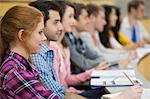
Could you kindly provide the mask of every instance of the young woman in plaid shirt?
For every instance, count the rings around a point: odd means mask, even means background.
[[[48,98],[53,99],[60,99],[60,97],[58,96],[50,90],[45,88],[40,82],[39,80],[39,76],[35,68],[32,64],[29,59],[30,54],[34,53],[38,53],[40,49],[41,42],[46,39],[45,35],[43,34],[43,30],[44,26],[43,17],[40,11],[36,10],[35,8],[29,7],[19,6],[15,6],[8,10],[4,16],[1,21],[0,28],[1,26],[0,34],[2,42],[2,46],[0,46],[1,53],[0,62],[1,65],[0,70],[0,98],[19,99],[27,98],[38,99]]]

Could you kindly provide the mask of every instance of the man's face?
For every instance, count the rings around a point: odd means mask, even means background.
[[[53,10],[49,10],[49,18],[46,23],[45,29],[43,30],[45,30],[45,34],[48,40],[51,41],[57,41],[61,34],[62,34],[63,28],[63,27],[60,21],[60,16],[58,11]]]
[[[82,8],[81,13],[79,16],[77,23],[76,29],[80,32],[82,32],[86,30],[87,24],[89,23],[88,19],[89,21],[88,16],[88,14],[86,10],[87,9],[83,9]]]
[[[143,4],[140,4],[138,8],[137,7],[135,15],[137,19],[143,19],[144,18],[144,14],[145,8]]]
[[[99,11],[99,12],[98,16],[95,17],[95,21],[94,24],[95,22],[94,26],[95,24],[95,29],[100,32],[102,32],[104,29],[104,27],[106,23],[105,19],[105,15],[103,11]]]

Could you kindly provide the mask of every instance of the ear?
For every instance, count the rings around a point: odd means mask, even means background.
[[[91,21],[94,21],[95,20],[95,16],[94,15],[90,15],[89,17]]]
[[[23,37],[24,29],[20,29],[22,30],[19,30],[18,35],[17,35],[19,40],[22,41],[23,41]]]

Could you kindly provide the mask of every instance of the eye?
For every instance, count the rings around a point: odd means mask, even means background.
[[[40,31],[39,32],[40,35],[44,35],[44,31],[42,30]]]
[[[56,25],[58,22],[59,21],[55,21],[54,24]]]

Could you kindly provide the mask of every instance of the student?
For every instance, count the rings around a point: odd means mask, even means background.
[[[56,70],[55,72],[54,63],[54,54],[53,50],[49,48],[49,45],[51,41],[57,41],[60,36],[61,36],[63,28],[61,22],[60,24],[61,18],[59,14],[60,13],[59,10],[60,10],[59,5],[55,2],[57,1],[34,1],[36,2],[32,2],[28,5],[35,7],[41,11],[42,11],[45,16],[44,19],[45,25],[44,30],[45,30],[44,32],[47,38],[47,39],[43,44],[42,42],[42,46],[40,50],[40,53],[36,54],[32,54],[32,61],[36,64],[38,65],[37,68],[43,83],[43,84],[49,88],[51,88],[55,93],[61,97],[61,99],[75,99],[72,97],[75,97],[81,99],[85,99],[85,98],[76,94],[70,93],[67,92],[65,87],[60,83],[56,73],[58,72]]]
[[[107,48],[109,48],[122,49],[124,45],[125,46],[131,46],[134,44],[129,40],[120,32],[119,33],[120,27],[120,12],[118,8],[114,6],[106,5],[103,6],[105,10],[105,14],[106,26],[105,24],[104,29],[102,33],[99,33],[100,39],[101,39],[101,43]]]
[[[85,31],[85,28],[88,23],[86,7],[82,4],[75,4],[75,9],[76,7],[75,13],[75,17],[77,21],[76,24],[73,29],[72,32],[69,32],[65,33],[65,37],[64,38],[70,49],[71,59],[71,67],[73,72],[75,73],[79,73],[83,71],[85,71],[91,69],[95,67],[97,67],[102,70],[105,69],[107,69],[108,64],[109,65],[107,62],[103,62],[104,60],[102,56],[98,56],[97,54],[92,52],[93,51],[89,49],[91,48],[88,48],[84,42],[83,42],[79,36],[80,34],[80,32]],[[76,58],[77,57],[79,58]]]
[[[150,38],[149,40],[150,37],[148,33],[140,21],[142,18],[143,20],[144,14],[144,2],[140,0],[134,0],[128,3],[128,15],[124,18],[122,23],[121,26],[121,31],[125,36],[127,38],[133,42],[134,43],[140,46],[144,45],[143,44],[143,42],[150,42]]]
[[[48,47],[50,43],[50,41],[57,41],[59,37],[62,33],[63,28],[61,22],[61,18],[59,14],[59,9],[60,11],[59,5],[55,2],[57,1],[34,1],[36,2],[31,2],[29,5],[34,7],[38,9],[42,12],[43,12],[44,18],[44,23],[45,27],[44,28],[44,32],[47,38],[47,40],[41,44],[40,52],[36,54],[32,54],[32,60],[33,62],[36,66],[42,80],[45,85],[63,99],[66,91],[64,86],[59,82],[58,81],[56,73],[54,69],[54,54],[53,50]]]
[[[69,48],[66,44],[66,42],[63,42],[63,34],[62,37],[58,40],[61,40],[61,45],[59,42],[57,47],[57,44],[53,42],[53,44],[50,43],[50,47],[54,49],[54,52],[58,51],[57,55],[55,52],[55,60],[54,60],[58,66],[60,72],[58,73],[61,81],[66,87],[67,88],[72,85],[78,84],[82,82],[84,82],[90,79],[91,77],[91,70],[86,70],[88,71],[78,74],[76,74],[72,75],[70,69],[70,63]],[[62,9],[66,11],[61,11],[62,17],[62,22],[64,29],[64,33],[69,32],[71,32],[74,26],[75,19],[74,18],[74,6],[69,3],[72,6],[65,6],[64,3],[67,3],[68,5],[68,2],[60,1],[58,1],[59,4],[61,8]],[[72,86],[70,91],[77,94],[81,95],[88,98],[94,98],[96,99],[100,97],[101,95],[106,94],[106,91],[103,90],[103,88],[96,89],[92,89],[84,91],[77,90],[74,88]],[[54,48],[55,46],[55,50]],[[85,90],[84,88],[83,90]]]
[[[43,20],[43,16],[41,12],[36,9],[31,7],[19,6],[14,6],[6,12],[1,21],[0,27],[1,27],[0,33],[2,42],[2,46],[0,46],[1,52],[2,50],[2,55],[0,58],[2,62],[0,64],[1,64],[0,71],[0,91],[1,95],[5,95],[7,97],[3,97],[5,99],[5,98],[9,98],[13,99],[14,98],[18,99],[23,98],[29,98],[40,99],[44,98],[55,99],[60,99],[60,97],[58,96],[49,89],[47,89],[41,84],[39,80],[39,76],[33,64],[31,63],[29,58],[31,54],[39,52],[42,41],[46,39],[45,35],[43,33],[44,24]],[[0,96],[1,99],[2,97],[2,96]]]
[[[75,20],[74,17],[74,9],[70,7],[65,5],[64,2],[58,2],[65,11],[61,11],[64,12],[62,16],[62,22],[64,29],[63,33],[62,33],[57,42],[55,41],[51,41],[49,45],[49,48],[53,50],[54,52],[54,65],[59,82],[60,82],[67,88],[69,88],[69,92],[70,91],[77,94],[81,93],[83,91],[76,90],[75,88],[71,87],[69,87],[69,86],[81,83],[82,82],[86,82],[84,81],[90,80],[91,76],[91,72],[92,71],[88,70],[85,72],[78,74],[72,74],[71,71],[70,57],[70,53],[69,46],[63,42],[64,38],[64,34],[67,32],[72,32],[71,26],[72,28],[74,25]],[[69,17],[70,16],[72,17]],[[69,28],[71,29],[68,29]]]
[[[82,32],[80,35],[81,38],[88,47],[92,49],[91,50],[99,55],[102,55],[103,56],[105,60],[110,61],[118,61],[123,60],[128,58],[128,53],[125,51],[119,50],[115,50],[109,49],[103,46],[101,43],[99,36],[99,32],[102,32],[104,28],[105,23],[106,25],[104,10],[102,7],[91,4],[90,4],[88,5],[87,6],[88,16],[89,20],[89,24],[87,25],[87,29],[85,29],[89,32]]]

